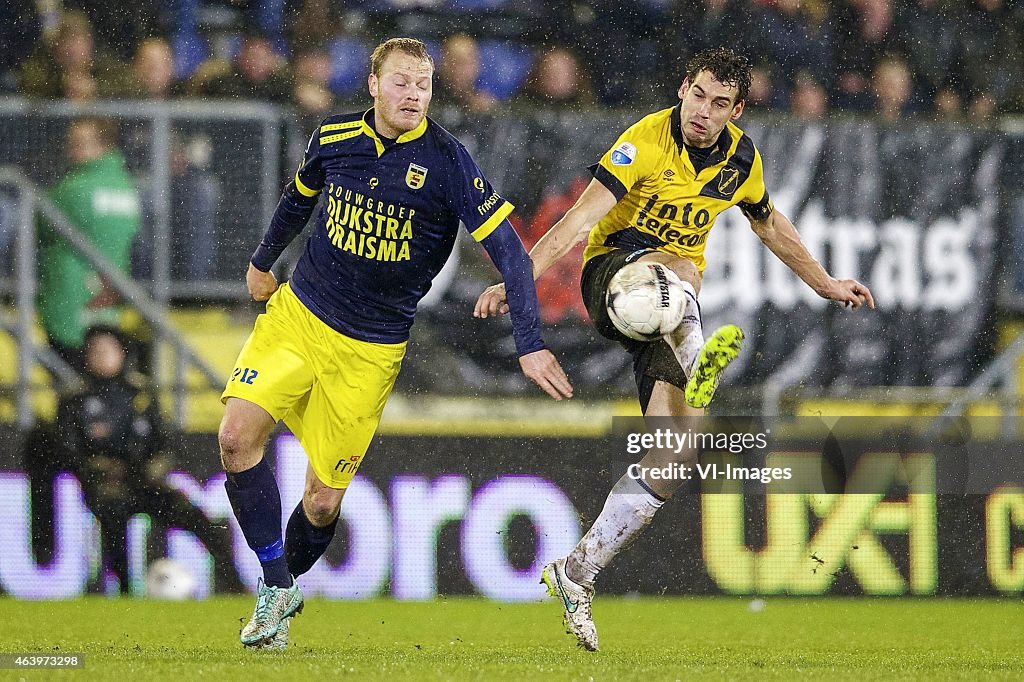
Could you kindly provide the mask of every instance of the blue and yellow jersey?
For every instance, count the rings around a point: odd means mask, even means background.
[[[316,316],[338,331],[353,338],[374,343],[398,343],[407,340],[416,308],[452,251],[460,220],[478,242],[486,238],[514,209],[491,186],[462,143],[428,117],[417,127],[393,141],[381,138],[372,127],[372,112],[330,116],[314,131],[293,182],[298,192],[310,198],[323,194],[314,231],[290,281],[295,294]]]
[[[618,204],[591,230],[583,261],[617,248],[630,249],[657,249],[691,260],[702,273],[706,264],[704,253],[707,236],[721,212],[737,204],[750,219],[763,220],[772,212],[772,206],[764,184],[760,155],[750,138],[731,122],[727,124],[701,170],[695,168],[685,148],[678,105],[647,116],[626,130],[598,163],[591,167],[594,177],[617,196]]]

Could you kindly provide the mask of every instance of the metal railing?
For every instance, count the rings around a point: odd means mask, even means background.
[[[63,379],[68,379],[70,367],[32,342],[36,313],[37,277],[37,246],[35,230],[35,218],[37,213],[44,217],[54,230],[103,277],[127,305],[137,311],[153,330],[158,348],[168,343],[173,349],[177,359],[170,385],[174,387],[173,414],[176,425],[180,427],[184,425],[184,372],[188,366],[195,367],[211,386],[220,384],[223,377],[197,354],[170,320],[165,302],[159,301],[123,272],[83,235],[36,185],[17,167],[0,166],[0,186],[11,187],[17,191],[19,211],[16,239],[15,305],[18,320],[5,326],[12,330],[18,346],[18,425],[22,428],[29,428],[34,420],[31,402],[30,375],[35,362],[40,361]],[[157,376],[158,384],[167,385],[166,377]],[[156,371],[161,372],[159,364]]]
[[[99,116],[118,121],[120,150],[124,152],[129,170],[138,184],[145,208],[139,243],[142,247],[133,256],[136,277],[160,304],[174,298],[245,301],[244,265],[271,218],[282,187],[283,173],[298,161],[304,134],[297,128],[293,110],[257,102],[141,101],[110,100],[84,103],[0,97],[0,160],[20,167],[31,181],[46,187],[58,180],[67,163],[64,154],[68,123],[79,116]],[[217,189],[200,225],[207,243],[188,243],[187,217],[191,208],[203,201],[184,180],[191,173],[204,179],[204,186]],[[208,267],[196,275],[182,260],[185,253],[199,253],[207,257]],[[8,272],[0,272],[0,287],[9,292],[12,287]]]

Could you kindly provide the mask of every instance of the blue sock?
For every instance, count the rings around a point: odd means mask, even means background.
[[[234,513],[249,547],[257,554],[264,571],[264,579],[267,585],[281,587],[290,587],[292,583],[284,553],[281,529],[281,505],[279,489],[272,470],[265,458],[251,469],[233,474],[228,472],[225,487]]]
[[[285,552],[289,572],[296,577],[306,573],[325,552],[334,536],[338,521],[338,516],[329,525],[322,527],[317,527],[312,524],[305,513],[301,500],[288,520],[285,538]]]

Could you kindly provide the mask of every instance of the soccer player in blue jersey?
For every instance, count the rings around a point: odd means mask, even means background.
[[[226,407],[219,431],[220,458],[227,473],[226,490],[247,543],[258,556],[263,569],[254,614],[240,634],[243,646],[281,649],[287,645],[289,619],[302,609],[303,597],[294,578],[306,572],[324,552],[334,535],[343,495],[369,445],[399,370],[417,305],[451,253],[461,221],[486,250],[506,281],[515,343],[523,373],[556,400],[572,396],[572,388],[559,363],[542,343],[531,261],[507,218],[514,208],[494,190],[462,144],[426,116],[432,93],[433,63],[422,41],[395,37],[373,51],[368,85],[374,107],[367,112],[327,117],[313,133],[297,173],[285,189],[270,226],[249,264],[246,281],[251,296],[268,304],[240,354],[222,397]],[[290,517],[282,539],[280,492],[262,451],[271,432],[280,419],[296,434],[309,459],[303,498]],[[279,286],[270,268],[306,223],[320,199],[319,218],[290,282]]]

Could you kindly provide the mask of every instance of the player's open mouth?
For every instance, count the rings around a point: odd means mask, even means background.
[[[419,113],[419,109],[409,108],[401,108],[400,111],[402,111],[404,114],[415,115]]]
[[[708,130],[702,125],[691,121],[690,124],[695,131],[700,134],[705,134]]]

